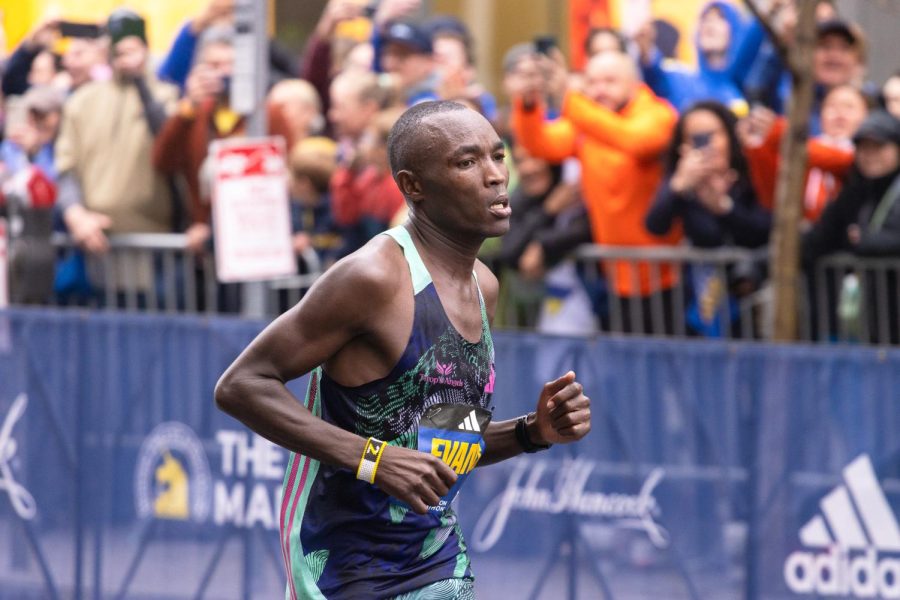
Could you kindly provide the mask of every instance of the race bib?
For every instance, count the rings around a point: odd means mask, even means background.
[[[491,421],[491,412],[483,408],[462,404],[438,404],[428,408],[419,423],[418,438],[418,450],[436,456],[453,469],[457,475],[456,483],[440,501],[437,506],[429,507],[431,511],[440,512],[446,510],[462,486],[470,472],[474,469],[481,457],[484,449],[483,433]]]

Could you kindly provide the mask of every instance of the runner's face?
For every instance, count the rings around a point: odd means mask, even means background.
[[[422,204],[430,220],[448,231],[484,237],[502,236],[508,230],[510,213],[507,192],[508,172],[504,162],[505,154],[503,143],[487,120],[475,111],[466,110],[434,115],[423,124],[424,134],[434,136],[428,155],[430,159],[421,170],[422,195],[425,200]]]

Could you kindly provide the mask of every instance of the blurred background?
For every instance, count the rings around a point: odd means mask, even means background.
[[[513,223],[506,237],[486,241],[479,256],[497,276],[495,419],[528,412],[542,383],[574,368],[593,401],[593,433],[578,447],[558,447],[474,472],[457,503],[481,598],[900,598],[900,121],[899,0],[460,0],[148,1],[0,0],[0,598],[271,598],[285,594],[281,484],[288,454],[215,409],[212,392],[220,374],[267,323],[295,304],[328,268],[409,214],[392,176],[386,144],[392,125],[407,107],[422,101],[451,99],[483,114],[504,142]],[[289,387],[301,399],[308,381],[304,376]]]

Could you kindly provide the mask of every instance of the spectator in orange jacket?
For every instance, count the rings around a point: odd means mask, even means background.
[[[571,89],[564,99],[561,119],[546,121],[539,90],[529,89],[514,100],[513,127],[517,138],[532,155],[557,163],[573,155],[581,161],[583,194],[590,219],[594,242],[614,246],[647,246],[676,244],[681,238],[680,226],[663,236],[652,235],[645,229],[644,220],[662,178],[661,154],[669,143],[677,115],[670,105],[657,97],[640,81],[634,60],[624,53],[608,52],[592,57],[585,70],[583,93]],[[664,305],[671,300],[671,289],[677,278],[677,272],[664,266],[657,274],[646,264],[635,265],[617,262],[614,269],[608,269],[612,288],[622,309],[626,330],[629,330],[631,303],[623,300],[632,297],[642,297],[644,321],[649,321],[649,295],[662,291]]]
[[[838,194],[854,159],[852,136],[868,113],[867,100],[860,90],[850,85],[842,85],[831,90],[822,102],[821,117],[822,134],[810,139],[807,144],[808,158],[804,199],[804,218],[806,227],[817,221],[824,209]],[[752,180],[760,202],[765,208],[771,211],[773,207],[781,141],[786,129],[786,120],[761,107],[754,107],[750,116],[739,124],[738,130],[750,168]]]

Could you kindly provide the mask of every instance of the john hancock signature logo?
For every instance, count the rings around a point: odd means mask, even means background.
[[[0,492],[5,492],[9,497],[11,505],[18,516],[25,520],[30,520],[35,517],[37,510],[35,499],[29,491],[15,480],[11,464],[18,448],[16,440],[12,438],[12,431],[15,425],[23,416],[28,402],[26,394],[21,393],[12,404],[9,411],[0,426]]]

